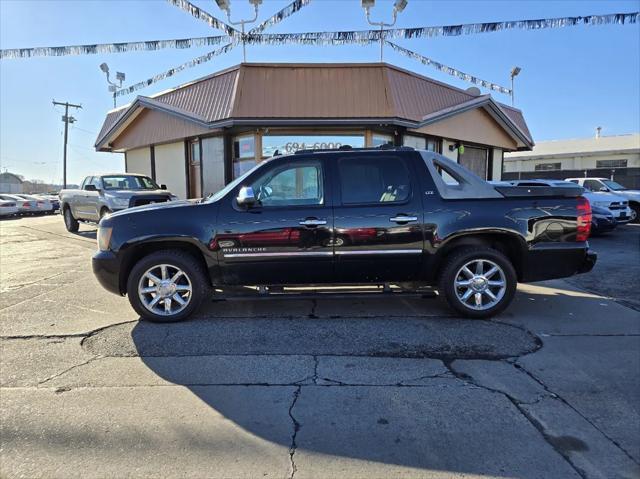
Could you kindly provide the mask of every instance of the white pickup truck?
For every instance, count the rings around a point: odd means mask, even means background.
[[[60,204],[60,209],[65,222],[66,229],[71,232],[78,232],[79,222],[88,222],[97,223],[106,214],[132,207],[177,200],[176,196],[167,191],[165,185],[158,186],[151,178],[138,174],[126,173],[124,174],[108,174],[88,176],[84,179],[79,189],[64,189],[59,192]]]
[[[615,195],[628,202],[628,206],[630,209],[630,222],[636,223],[640,221],[640,190],[629,189],[612,180],[606,178],[588,177],[586,178],[567,178],[566,181],[571,181],[595,193],[610,193]]]

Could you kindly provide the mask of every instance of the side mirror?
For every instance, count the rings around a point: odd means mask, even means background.
[[[165,184],[161,184],[160,187],[163,190],[167,190],[167,185]]]
[[[250,206],[254,205],[257,201],[252,187],[243,186],[240,190],[236,199],[238,205],[243,206]]]
[[[98,191],[98,190],[95,185],[91,184],[87,184],[89,185],[85,185],[84,189],[86,190],[84,191],[91,191],[93,192]]]
[[[607,187],[603,186],[599,188],[599,191],[603,192],[607,192],[610,190]]]

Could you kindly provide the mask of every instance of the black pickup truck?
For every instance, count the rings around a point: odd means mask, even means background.
[[[504,310],[512,300],[518,283],[565,277],[592,270],[598,256],[588,248],[591,217],[589,202],[581,196],[581,187],[526,187],[491,185],[456,163],[436,153],[402,147],[391,149],[348,149],[328,151],[302,151],[263,162],[216,193],[200,201],[181,201],[144,206],[115,213],[101,220],[98,232],[99,251],[93,258],[93,271],[103,286],[116,294],[128,295],[131,305],[142,318],[158,321],[177,321],[192,315],[206,296],[238,286],[337,285],[374,284],[390,286],[397,284],[432,285],[454,310],[470,318],[490,317]]]

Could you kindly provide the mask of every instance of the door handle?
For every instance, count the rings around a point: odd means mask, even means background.
[[[310,227],[314,227],[327,224],[327,221],[314,218],[309,218],[299,222],[300,225]]]
[[[389,220],[392,222],[401,223],[413,222],[418,220],[419,219],[415,216],[398,215],[393,217],[392,216]]]

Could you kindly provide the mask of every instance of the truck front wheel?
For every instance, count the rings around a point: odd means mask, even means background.
[[[191,255],[181,250],[163,250],[148,255],[135,264],[130,273],[127,284],[127,293],[131,305],[142,318],[157,322],[170,322],[184,320],[197,310],[205,296],[208,288],[208,281],[202,264]]]
[[[508,258],[499,251],[489,248],[465,249],[453,252],[447,259],[440,276],[439,285],[439,292],[451,308],[469,318],[488,318],[500,313],[510,304],[516,292],[517,280],[516,272]]]
[[[75,233],[79,230],[79,223],[73,216],[70,206],[65,206],[63,214],[64,221],[67,231]]]

